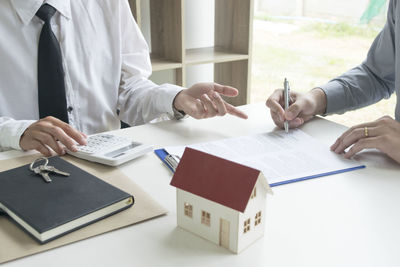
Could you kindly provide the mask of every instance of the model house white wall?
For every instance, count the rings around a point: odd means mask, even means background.
[[[213,202],[180,189],[177,189],[177,225],[218,245],[220,241],[219,235],[220,231],[220,217],[230,222],[229,247],[228,249],[232,251],[236,251],[237,241],[237,233],[239,212],[215,202]],[[202,210],[210,213],[210,226],[207,226],[201,223]],[[193,206],[192,215],[193,213],[192,219],[184,214],[185,202],[190,204]]]
[[[181,227],[218,245],[221,245],[221,238],[220,234],[221,228],[221,218],[229,222],[229,247],[226,248],[236,253],[240,252],[258,239],[264,235],[266,197],[267,189],[262,180],[264,178],[261,173],[255,185],[255,197],[250,198],[244,213],[235,210],[215,202],[206,199],[177,188],[177,224]],[[210,213],[210,224],[209,226],[202,223],[202,211]],[[185,214],[185,206],[191,205],[191,217]],[[245,221],[250,219],[250,223],[247,227],[248,230],[244,231]],[[258,220],[256,226],[256,215]],[[262,216],[257,216],[257,214]]]
[[[267,190],[263,184],[261,178],[258,178],[257,182],[255,186],[256,190],[256,197],[250,199],[248,203],[244,213],[239,213],[239,221],[238,244],[237,253],[241,252],[244,249],[263,236],[265,227],[265,218],[266,202],[266,198]],[[250,230],[244,233],[244,222],[250,218]],[[257,221],[261,222],[256,225],[256,215],[261,211],[261,218]]]

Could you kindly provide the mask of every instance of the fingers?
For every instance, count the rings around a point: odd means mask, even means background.
[[[278,127],[283,129],[284,127],[284,120],[282,120],[280,116],[279,117],[278,113],[274,112],[272,110],[270,111],[271,117],[272,118],[274,122]]]
[[[59,155],[64,155],[65,153],[65,151],[63,147],[56,141],[52,135],[45,132],[39,132],[39,131],[35,133],[35,141],[36,141],[40,142],[43,146],[47,146],[49,147],[55,152]]]
[[[343,152],[346,158],[351,158],[355,154],[366,148],[376,148],[384,152],[386,152],[381,149],[387,145],[384,137],[390,135],[390,126],[385,122],[385,118],[382,118],[372,122],[364,123],[351,127],[340,136],[331,147],[331,150],[339,154]],[[344,151],[351,146],[351,148],[346,152]]]
[[[304,125],[304,120],[303,118],[299,118],[299,117],[294,119],[290,121],[289,122],[289,128],[297,128],[301,126],[303,123]]]
[[[36,150],[42,154],[47,157],[50,157],[52,154],[49,148],[40,142],[41,141],[34,140],[31,143],[31,148],[30,146],[29,150],[33,149]]]
[[[72,151],[76,151],[76,145],[75,147],[76,142],[64,132],[61,128],[53,126],[48,126],[50,127],[43,128],[42,131],[52,138],[54,141],[57,140],[70,150]],[[45,144],[50,145],[50,142],[45,142]],[[54,151],[57,152],[59,154],[57,150]],[[54,147],[52,146],[51,146],[52,148]]]
[[[232,105],[227,103],[225,103],[226,109],[227,107],[227,112],[230,114],[243,119],[247,119],[248,117],[248,115],[242,111],[238,109]]]
[[[52,150],[58,154],[61,155],[65,154],[65,149],[63,145],[72,151],[77,151],[76,144],[86,145],[86,136],[73,128],[69,125],[53,117],[47,117],[34,123],[26,129],[20,140],[20,147],[25,150],[35,149],[45,155],[50,156]]]
[[[215,83],[198,83],[187,89],[185,89],[176,95],[173,105],[176,109],[184,111],[187,114],[197,119],[208,118],[216,116],[223,116],[228,113],[241,118],[247,119],[247,115],[241,111],[227,104],[221,97],[220,94],[231,97],[238,95],[238,90],[229,86],[225,86]]]
[[[357,125],[350,128],[343,133],[335,142],[331,147],[331,150],[336,152],[336,150],[339,151],[339,146],[344,145],[344,139],[350,135],[351,133],[357,129],[361,129],[363,130],[359,130],[355,133],[353,133],[353,138],[355,138],[356,134],[361,135],[361,132],[363,136],[364,134],[364,128],[367,127],[368,127],[368,131],[370,131],[370,129],[376,127],[377,123],[375,120],[374,122],[370,122]],[[347,139],[346,142],[349,142],[349,139]]]
[[[186,108],[184,110],[187,114],[195,118],[196,119],[203,119],[206,113],[206,110],[200,99],[192,99],[189,101],[187,101],[186,105],[185,103]]]
[[[297,128],[304,124],[304,122],[310,119],[312,117],[309,117],[306,119],[298,117],[291,121],[289,121],[289,128]],[[278,127],[283,128],[284,128],[284,120],[281,120],[281,119],[277,113],[271,111],[271,116],[274,122]]]
[[[52,132],[49,132],[54,135],[56,139],[61,141],[64,145],[66,145],[68,149],[72,148],[73,142],[71,138],[81,145],[86,145],[86,137],[82,135],[79,131],[75,129],[68,124],[64,122],[53,117],[47,117],[49,122],[56,127],[48,127],[47,129]]]
[[[307,101],[303,100],[295,91],[291,96],[291,104],[286,112],[283,107],[283,89],[276,89],[273,93],[267,100],[266,104],[270,109],[271,116],[274,122],[278,127],[283,128],[285,120],[289,120],[289,128],[296,128],[300,126],[305,122],[313,118],[313,115],[303,112],[307,105]]]
[[[290,121],[298,117],[301,112],[303,107],[302,106],[300,101],[298,101],[289,106],[289,107],[285,113],[285,119],[289,120]]]
[[[277,119],[279,118],[279,122],[283,124],[283,123],[285,119],[285,112],[283,108],[280,103],[284,102],[283,101],[283,91],[282,89],[278,89],[273,92],[273,93],[268,99],[266,103],[266,105],[269,109],[270,107],[271,114],[271,116],[273,112]]]
[[[345,159],[346,158],[350,158],[354,156],[357,153],[363,150],[364,149],[371,148],[375,148],[380,149],[380,146],[384,140],[381,139],[383,139],[382,136],[379,136],[375,137],[363,138],[359,140],[353,145],[349,151],[344,154]]]
[[[208,118],[213,117],[217,115],[219,116],[223,116],[228,113],[243,119],[247,119],[248,118],[247,114],[246,114],[232,105],[225,102],[218,93],[214,92],[212,95],[212,100],[208,95],[204,94],[201,98],[201,103],[203,107],[197,106],[196,118]]]
[[[205,108],[205,113],[203,114],[203,118],[214,117],[217,113],[218,111],[216,106],[211,100],[207,94],[203,94],[201,97],[201,100]]]
[[[216,105],[218,116],[223,116],[227,113],[227,109],[225,103],[219,94],[215,92],[213,92],[212,97],[214,101],[215,106]]]
[[[335,153],[344,153],[345,158],[350,158],[364,149],[375,148],[386,154],[398,162],[400,162],[400,153],[398,153],[400,145],[399,139],[400,133],[399,123],[389,117],[385,116],[373,122],[358,125],[351,128],[340,137],[331,148]],[[345,149],[349,147],[351,148],[346,152]],[[364,129],[368,126],[367,130]]]
[[[216,113],[220,116],[224,116],[227,112],[228,113],[232,115],[243,119],[247,119],[248,118],[247,114],[233,106],[234,105],[229,104],[223,100],[219,94],[213,91],[212,96],[218,112]],[[234,89],[237,93],[237,90],[231,87],[227,86],[221,86],[226,90],[227,88]],[[221,94],[228,95],[225,90],[225,92],[223,93]],[[219,86],[221,85],[215,84]]]
[[[223,96],[233,97],[237,96],[239,92],[238,91],[236,88],[230,86],[226,86],[215,83],[214,84],[214,91],[219,93],[220,94],[225,95]]]
[[[307,117],[307,120],[304,118],[295,119],[300,116],[306,102],[297,99],[294,94],[292,95],[293,99],[291,100],[292,104],[291,104],[286,112],[282,105],[283,105],[283,89],[277,89],[268,99],[266,103],[267,107],[269,107],[271,111],[271,115],[275,116],[274,122],[279,126],[283,125],[283,122],[286,120],[290,121],[291,129],[299,126],[312,117],[312,116]]]
[[[339,140],[336,145],[332,150],[336,153],[343,153],[346,149],[360,140],[364,138],[368,138],[365,135],[365,129],[363,128],[355,128],[350,132],[346,135],[338,139]],[[383,134],[382,129],[381,127],[368,127],[368,137],[375,137],[380,135]]]
[[[187,114],[197,119],[209,118],[216,116],[223,116],[228,113],[232,115],[236,116],[240,118],[247,119],[248,117],[246,114],[233,106],[225,102],[217,91],[218,91],[226,95],[233,95],[237,93],[237,90],[231,87],[223,86],[215,84],[216,90],[209,90],[205,93],[199,96],[195,95],[192,95],[190,89],[183,90],[181,93],[176,96],[174,104],[176,108],[182,110]],[[204,89],[204,86],[196,88]]]

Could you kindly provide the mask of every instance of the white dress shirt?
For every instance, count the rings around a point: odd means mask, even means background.
[[[183,88],[169,84],[157,85],[147,79],[151,73],[151,66],[148,47],[131,13],[127,0],[0,0],[0,7],[0,142],[0,151],[10,148],[20,149],[19,142],[21,136],[28,126],[39,119],[37,67],[38,42],[43,23],[35,14],[44,2],[53,6],[57,11],[51,22],[52,28],[60,44],[63,58],[68,112],[70,125],[87,134],[106,131],[120,128],[120,119],[131,125],[139,125],[150,121],[164,114],[173,116],[172,103],[175,96]],[[119,117],[116,110],[120,110]]]

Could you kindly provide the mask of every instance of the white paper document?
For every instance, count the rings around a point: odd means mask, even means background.
[[[280,131],[226,139],[211,142],[189,145],[188,147],[198,150],[232,161],[260,170],[267,179],[271,186],[274,186],[291,182],[319,177],[323,176],[352,170],[365,167],[365,166],[355,160],[347,159],[330,151],[329,147],[321,143],[298,128],[287,133]],[[165,147],[165,150],[172,155],[182,156],[185,148],[184,146]]]

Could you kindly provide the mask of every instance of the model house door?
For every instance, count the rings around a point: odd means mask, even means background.
[[[225,248],[229,249],[229,245],[230,227],[230,222],[224,219],[220,219],[220,238],[219,245]]]

